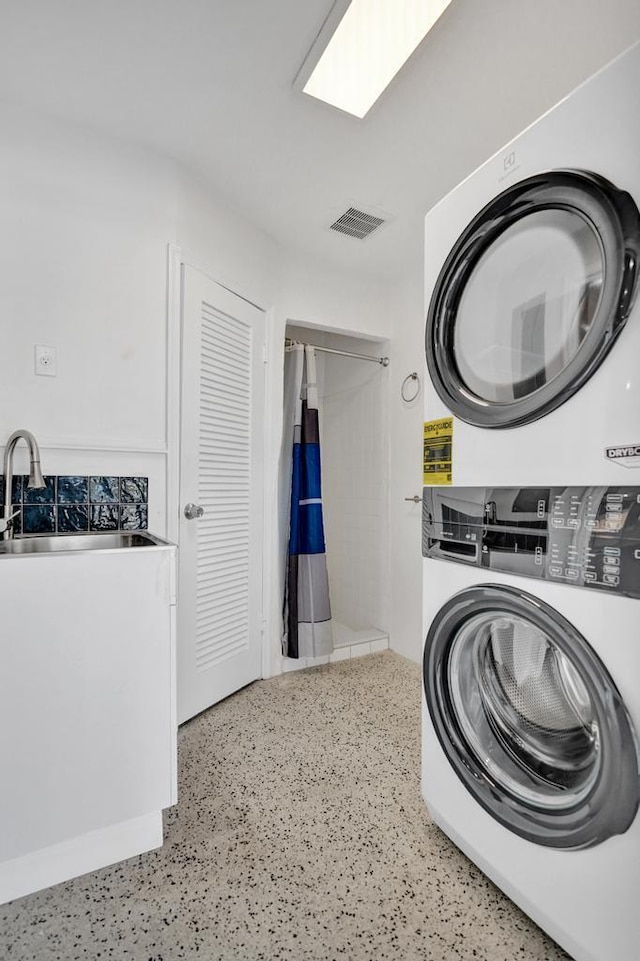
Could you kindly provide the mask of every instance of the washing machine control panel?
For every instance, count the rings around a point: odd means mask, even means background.
[[[423,555],[505,572],[640,598],[640,487],[536,487],[427,487],[423,489],[422,551]]]

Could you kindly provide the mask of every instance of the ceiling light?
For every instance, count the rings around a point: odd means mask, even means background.
[[[351,0],[324,50],[303,87],[304,92],[356,116],[362,119],[452,0]],[[336,7],[340,13],[345,3],[338,0],[328,18],[325,27],[331,27],[335,21]],[[328,34],[323,28],[306,64]]]

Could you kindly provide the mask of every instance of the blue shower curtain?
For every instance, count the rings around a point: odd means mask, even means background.
[[[290,514],[287,567],[285,589],[283,653],[292,658],[323,656],[333,652],[333,638],[325,546],[322,504],[319,423],[315,354],[313,347],[304,347],[304,362],[297,367],[299,375],[294,387],[293,448],[292,452]],[[302,345],[295,345],[294,352],[303,350]]]

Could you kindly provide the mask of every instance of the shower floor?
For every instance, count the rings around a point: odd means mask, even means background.
[[[333,620],[334,652],[330,655],[295,659],[289,658],[284,658],[282,664],[282,671],[286,673],[306,668],[335,662],[383,651],[389,649],[389,638],[387,633],[373,627],[362,630],[354,630],[345,625]]]
[[[388,647],[388,634],[374,627],[370,627],[360,630],[355,630],[341,623],[334,620],[333,627],[334,649],[385,640]],[[380,649],[376,646],[376,650]]]

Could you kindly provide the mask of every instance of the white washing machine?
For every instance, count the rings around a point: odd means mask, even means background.
[[[640,300],[637,296],[640,249],[640,116],[636,103],[640,84],[640,46],[635,46],[567,97],[445,197],[425,218],[426,357],[429,375],[425,387],[425,418],[431,422],[453,417],[452,437],[447,424],[425,448],[425,483],[484,484],[538,484],[571,483],[610,484],[630,482],[630,472],[623,467],[640,468]]]
[[[640,753],[640,487],[426,487],[423,495],[424,614],[422,791],[430,813],[441,828],[511,898],[578,961],[636,961],[640,956]]]

